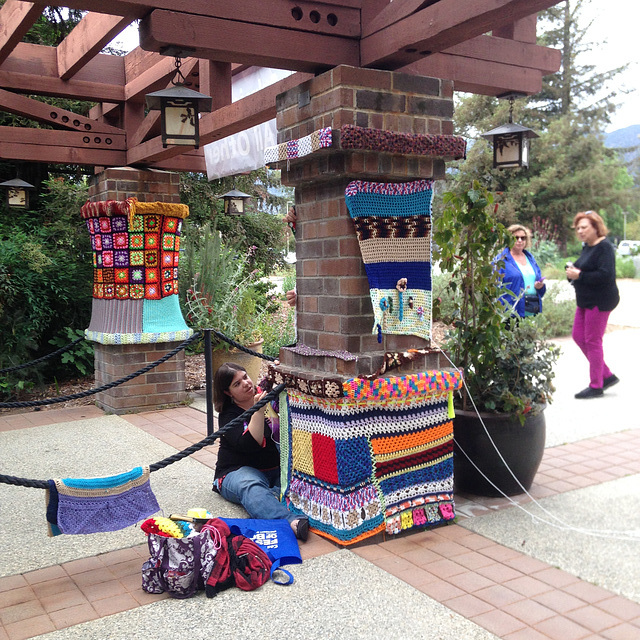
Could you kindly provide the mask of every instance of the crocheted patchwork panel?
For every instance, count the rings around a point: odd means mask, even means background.
[[[381,342],[381,333],[415,335],[429,340],[431,333],[432,286],[431,281],[431,202],[434,183],[425,179],[408,183],[381,183],[354,181],[349,184],[345,193],[346,203],[355,228],[369,282],[374,318],[372,333],[377,333]]]
[[[94,277],[93,298],[125,300],[158,299],[178,293],[178,270],[182,218],[151,213],[134,215],[131,220],[125,215],[103,216],[85,219],[90,234],[93,253]]]
[[[281,461],[286,473],[282,485],[289,508],[295,513],[306,514],[316,532],[341,544],[351,544],[384,530],[391,534],[414,527],[432,526],[453,518],[453,422],[449,415],[449,391],[415,394],[411,397],[381,397],[355,400],[319,398],[288,389],[285,417],[281,414],[281,446],[284,438],[284,452]]]

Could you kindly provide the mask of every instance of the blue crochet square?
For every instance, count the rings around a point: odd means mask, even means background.
[[[338,478],[340,486],[351,486],[371,477],[372,473],[372,469],[371,452],[369,447],[367,438],[364,436],[346,440],[342,439],[336,439],[336,453],[338,472]]]

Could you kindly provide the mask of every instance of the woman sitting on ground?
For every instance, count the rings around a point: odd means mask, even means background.
[[[280,500],[280,454],[268,422],[265,417],[265,406],[252,415],[248,422],[240,423],[221,436],[213,487],[226,500],[243,506],[252,519],[284,519],[288,520],[297,538],[303,541],[307,540],[309,528],[308,518],[290,512]],[[214,405],[219,414],[217,425],[221,428],[248,410],[264,396],[264,392],[256,393],[255,385],[242,366],[232,363],[225,363],[216,372],[213,385]]]

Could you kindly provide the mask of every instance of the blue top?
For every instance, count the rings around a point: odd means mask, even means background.
[[[500,270],[504,285],[514,293],[501,295],[500,300],[507,306],[513,309],[513,313],[521,317],[525,317],[524,302],[524,297],[523,293],[526,288],[525,282],[522,271],[512,256],[509,248],[505,248],[497,258],[497,261],[504,260],[504,266]],[[535,280],[538,281],[542,277],[540,269],[532,255],[526,250],[523,251],[535,275]],[[540,305],[540,311],[542,311],[542,298],[546,291],[546,285],[539,289],[535,289],[532,295],[537,295]]]

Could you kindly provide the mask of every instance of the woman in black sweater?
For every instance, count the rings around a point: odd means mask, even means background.
[[[619,294],[616,282],[615,257],[615,250],[606,238],[608,231],[601,217],[593,211],[579,212],[574,218],[573,225],[578,237],[583,243],[583,249],[575,264],[568,264],[566,268],[567,277],[575,288],[577,305],[572,334],[573,338],[588,359],[590,371],[590,385],[574,396],[579,399],[593,398],[602,396],[605,389],[619,382],[618,377],[614,375],[604,361],[603,350],[603,338],[610,313],[619,303]]]
[[[252,415],[249,420],[238,424],[221,436],[213,487],[225,499],[243,506],[251,518],[262,519],[284,519],[288,520],[297,538],[306,542],[309,529],[308,519],[291,513],[280,500],[280,455],[263,407]],[[257,391],[252,381],[243,367],[233,363],[225,363],[216,372],[213,385],[214,405],[219,414],[217,425],[221,428],[241,415],[263,397],[266,393]]]

